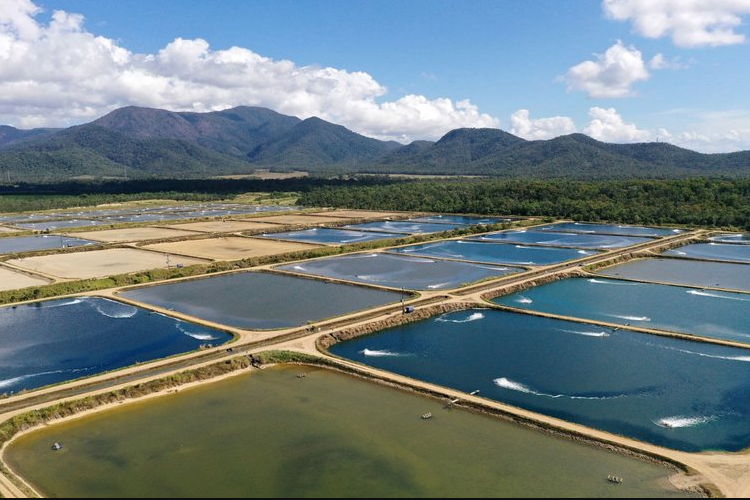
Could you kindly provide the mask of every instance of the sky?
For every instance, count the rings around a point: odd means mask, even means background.
[[[620,143],[662,141],[704,152],[750,151],[750,0],[297,0],[0,0],[0,123],[22,128],[70,126],[91,121],[119,107],[134,105],[181,111],[215,111],[242,105],[259,106],[302,118],[317,116],[371,137],[407,143],[418,139],[437,140],[448,131],[460,127],[497,127],[527,139],[546,139],[579,131],[601,141]]]

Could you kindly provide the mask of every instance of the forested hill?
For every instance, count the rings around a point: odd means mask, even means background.
[[[579,133],[548,140],[528,141],[498,129],[458,129],[449,132],[438,141],[416,141],[408,145],[372,139],[316,117],[303,120],[258,107],[241,107],[210,113],[179,113],[149,108],[127,107],[115,111],[91,123],[62,130],[48,129],[21,130],[6,126],[0,127],[0,175],[15,181],[57,180],[88,176],[145,178],[156,177],[188,178],[250,173],[259,168],[307,171],[313,173],[388,173],[485,175],[507,177],[598,179],[711,177],[722,176],[750,176],[750,151],[725,154],[703,154],[664,143],[620,144],[602,143]]]

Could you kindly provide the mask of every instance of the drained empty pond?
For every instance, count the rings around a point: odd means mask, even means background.
[[[0,393],[17,392],[75,379],[198,349],[201,344],[219,345],[230,340],[232,335],[219,331],[184,322],[112,300],[97,298],[76,298],[46,301],[25,305],[0,308]]]
[[[124,297],[214,322],[240,328],[255,329],[270,329],[300,326],[310,321],[316,321],[398,301],[402,298],[400,293],[310,279],[306,279],[277,274],[245,272],[177,283],[149,287],[122,293]]]
[[[347,280],[388,287],[416,290],[428,290],[449,289],[488,278],[505,276],[523,270],[517,268],[468,263],[379,253],[350,255],[290,264],[278,267],[281,270]]]

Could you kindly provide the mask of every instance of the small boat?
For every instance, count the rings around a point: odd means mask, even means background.
[[[61,443],[57,442],[56,442],[52,445],[51,449],[54,451],[58,451],[62,449],[63,447]]]
[[[619,484],[623,482],[623,479],[620,477],[613,475],[608,475],[607,478],[608,481],[617,484]]]
[[[432,413],[428,412],[428,413],[423,414],[421,418],[424,420],[428,420],[432,418],[433,417]]]

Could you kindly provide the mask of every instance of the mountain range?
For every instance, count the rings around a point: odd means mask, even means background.
[[[124,107],[89,123],[64,129],[43,129],[23,130],[0,125],[0,176],[17,181],[37,181],[79,178],[141,178],[158,177],[187,178],[252,173],[257,169],[300,170],[312,173],[393,173],[587,179],[692,177],[697,176],[750,176],[750,151],[720,154],[703,154],[666,143],[613,144],[601,142],[582,134],[572,134],[548,140],[526,140],[499,129],[455,129],[436,141],[416,141],[407,145],[365,137],[343,127],[315,117],[303,120],[258,107],[241,107],[209,113],[178,112],[138,107]]]

